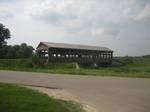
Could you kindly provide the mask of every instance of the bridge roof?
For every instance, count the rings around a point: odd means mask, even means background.
[[[58,48],[71,49],[84,50],[88,50],[103,51],[109,51],[114,52],[112,50],[106,47],[93,46],[87,45],[72,44],[61,43],[47,42],[40,42],[40,43],[37,48],[37,50],[47,49],[50,48]]]

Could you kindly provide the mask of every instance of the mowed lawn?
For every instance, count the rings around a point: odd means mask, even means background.
[[[126,58],[117,58],[120,60],[124,62],[125,64],[125,66],[115,67],[101,67],[96,69],[92,68],[82,68],[78,70],[75,68],[75,64],[73,63],[51,63],[48,65],[44,67],[30,67],[27,63],[31,61],[28,59],[0,59],[0,69],[3,70],[12,70],[23,71],[36,72],[53,73],[63,74],[86,75],[104,76],[113,76],[130,77],[135,77],[150,78],[150,57],[132,57],[134,58],[129,58],[127,61]]]
[[[4,84],[0,83],[0,111],[3,112],[83,112],[81,105],[68,101],[64,101],[48,97],[47,95],[22,87],[16,86],[17,85]]]

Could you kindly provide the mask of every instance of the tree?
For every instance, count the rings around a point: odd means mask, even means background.
[[[5,40],[9,39],[10,38],[11,38],[10,32],[8,28],[4,28],[6,27],[4,25],[0,23],[0,49],[4,44],[5,46],[7,42]]]
[[[32,57],[33,52],[34,48],[33,47],[28,45],[24,43],[20,45],[13,45],[15,46],[10,45],[6,45],[0,48],[0,58],[13,59],[25,58],[29,58]]]
[[[20,57],[24,58],[28,58],[31,57],[34,49],[32,46],[28,46],[26,43],[22,43],[20,46],[20,50],[22,50],[19,52],[22,52],[22,56]]]

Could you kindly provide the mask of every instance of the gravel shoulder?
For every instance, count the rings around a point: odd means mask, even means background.
[[[62,100],[75,102],[81,104],[83,108],[86,112],[99,112],[93,107],[91,107],[91,106],[86,103],[88,102],[82,101],[76,96],[72,94],[65,90],[59,89],[53,89],[41,87],[27,86],[23,86],[34,90],[36,90],[40,92],[44,93],[51,97],[53,97],[57,99],[61,99]]]

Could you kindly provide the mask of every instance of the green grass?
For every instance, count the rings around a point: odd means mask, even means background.
[[[133,58],[118,58],[118,59],[126,64],[125,66],[115,67],[101,67],[97,69],[87,69],[83,68],[79,69],[80,70],[75,69],[75,64],[73,63],[63,63],[55,64],[57,63],[52,63],[45,67],[35,67],[31,68],[26,66],[29,61],[28,59],[0,59],[0,69],[3,70],[12,70],[34,72],[54,73],[62,74],[66,74],[83,75],[87,75],[104,76],[113,76],[130,77],[137,77],[146,78],[150,78],[150,58],[139,57],[135,57]]]
[[[37,92],[39,91],[34,91],[23,87],[15,86],[17,85],[4,84],[0,83],[0,111],[3,112],[83,112],[81,105],[68,101],[59,100],[57,99],[51,98],[44,94]]]

